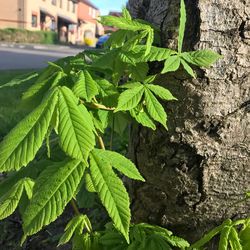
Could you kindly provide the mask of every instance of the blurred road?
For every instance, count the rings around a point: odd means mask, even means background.
[[[68,56],[74,55],[82,51],[84,49],[73,48],[69,46],[43,45],[39,45],[33,44],[35,45],[27,44],[29,45],[21,44],[14,44],[0,43],[0,70],[15,69],[37,69],[46,66],[48,61],[54,61],[60,58]]]

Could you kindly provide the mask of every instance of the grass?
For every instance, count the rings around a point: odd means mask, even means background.
[[[22,118],[29,112],[28,108],[21,105],[21,99],[22,93],[32,84],[29,82],[11,87],[1,88],[0,91],[0,138],[7,134],[9,130],[15,126],[18,122]],[[15,70],[1,71],[0,69],[0,86],[8,82],[12,79],[20,75],[25,74],[30,72],[30,70]]]

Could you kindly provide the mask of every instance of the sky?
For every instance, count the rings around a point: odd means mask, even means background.
[[[121,11],[122,7],[126,5],[127,0],[91,0],[92,3],[100,9],[101,13],[101,15],[106,15],[110,12],[108,11]]]

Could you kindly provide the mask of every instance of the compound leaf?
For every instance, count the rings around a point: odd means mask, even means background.
[[[119,97],[118,101],[118,105],[115,111],[128,110],[130,110],[137,106],[141,99],[144,92],[144,88],[143,85],[136,87],[123,91]]]
[[[242,250],[242,246],[240,240],[237,230],[233,227],[232,226],[229,236],[229,242],[232,250]]]
[[[29,185],[28,181],[33,183],[34,182],[30,179],[28,178],[24,178],[20,180],[5,194],[5,195],[1,197],[0,202],[0,220],[4,219],[12,214],[16,209],[21,198],[24,188],[26,184]]]
[[[59,82],[64,75],[65,74],[61,71],[54,72],[50,67],[46,70],[48,71],[45,70],[43,74],[40,75],[36,81],[27,91],[23,93],[22,99],[25,100],[29,98],[31,98],[40,94],[42,95],[46,93],[50,88],[57,86]]]
[[[2,85],[0,85],[0,89],[6,87],[10,87],[21,84],[30,80],[38,76],[38,73],[36,72],[33,72],[29,73],[18,76],[10,81]]]
[[[122,173],[128,177],[132,179],[143,181],[145,181],[145,180],[141,175],[136,167],[133,162],[128,159],[122,155],[116,152],[107,150],[98,149],[94,149],[93,151],[95,154],[96,155],[101,158]]]
[[[89,120],[91,120],[87,116],[83,116],[81,108],[77,104],[77,98],[73,94],[71,90],[66,87],[62,87],[59,91],[59,99],[58,103],[59,117],[59,125],[58,129],[60,144],[65,153],[73,158],[82,160],[86,160],[90,151],[92,150],[95,144],[95,136],[94,138],[93,128],[90,124]]]
[[[182,49],[183,42],[184,38],[185,29],[186,21],[186,11],[185,4],[184,0],[181,0],[180,9],[180,23],[179,28],[178,45],[178,52],[181,53]]]
[[[76,82],[72,90],[76,96],[80,97],[84,99],[89,102],[93,99],[92,98],[98,94],[98,89],[97,84],[93,79],[89,72],[85,70],[84,71],[80,71],[77,75],[76,80]]]
[[[186,72],[194,78],[196,78],[196,76],[193,70],[188,64],[185,60],[181,59],[181,63]]]
[[[70,241],[73,235],[76,231],[80,234],[81,234],[85,226],[85,221],[86,215],[80,215],[76,216],[72,219],[69,222],[66,226],[65,231],[61,238],[60,238],[58,246],[65,244]]]
[[[146,85],[144,85],[148,88],[156,95],[160,97],[161,99],[169,101],[172,100],[177,100],[171,93],[169,90],[163,87],[158,85],[148,84]]]
[[[145,100],[147,109],[150,116],[155,120],[159,122],[166,128],[167,128],[166,124],[167,118],[166,112],[165,111],[161,104],[158,101],[149,89],[145,88]]]
[[[101,22],[106,25],[116,27],[120,29],[127,30],[135,31],[146,30],[151,29],[151,27],[149,25],[140,23],[140,22],[128,19],[123,17],[107,16],[102,16],[101,18]]]
[[[58,98],[57,90],[53,90],[43,101],[37,108],[26,117],[14,128],[10,132],[3,140],[0,144],[0,171],[6,171],[17,170],[26,165],[32,160],[33,160],[37,152],[41,146],[47,132]]]
[[[38,178],[34,187],[34,193],[29,205],[26,210],[23,216],[23,222],[24,220],[23,228],[25,237],[36,233],[44,227],[54,221],[60,215],[61,215],[68,202],[71,200],[75,193],[83,175],[85,169],[85,165],[79,160],[70,160],[65,162],[61,162],[53,166],[47,167],[41,174]]]
[[[126,190],[122,182],[113,171],[110,165],[105,162],[93,151],[90,155],[90,171],[93,183],[96,190],[99,196],[109,215],[113,221],[114,225],[117,229],[119,231],[123,234],[127,241],[129,242],[129,228],[131,215],[129,205],[129,198]]]
[[[188,62],[197,66],[202,67],[208,67],[215,63],[216,61],[222,57],[222,56],[215,52],[211,50],[198,50],[200,51],[189,52],[185,52],[180,55]]]
[[[153,121],[149,116],[143,109],[138,111],[137,109],[133,109],[129,111],[131,112],[130,113],[133,118],[139,123],[146,127],[148,127],[154,130],[156,129],[156,127]]]
[[[180,57],[177,55],[173,56],[172,56],[168,58],[167,59],[164,64],[164,67],[161,73],[173,72],[177,70],[180,66],[180,61],[181,63]]]
[[[126,8],[123,8],[122,11],[123,17],[129,20],[132,20],[132,18],[129,12]]]

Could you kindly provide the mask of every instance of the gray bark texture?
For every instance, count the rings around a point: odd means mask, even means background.
[[[131,154],[141,172],[147,180],[145,184],[134,184],[132,193],[133,197],[132,209],[134,216],[134,221],[145,221],[167,227],[176,233],[194,241],[198,239],[204,232],[219,224],[226,218],[243,218],[250,214],[250,202],[243,202],[236,206],[231,205],[243,198],[245,191],[250,190],[250,0],[186,0],[187,12],[187,26],[184,45],[186,51],[204,49],[212,49],[224,56],[210,69],[195,69],[198,75],[197,79],[190,79],[180,69],[179,73],[163,75],[157,82],[169,88],[178,99],[178,102],[165,104],[165,108],[168,113],[168,132],[159,126],[155,132],[141,127],[133,129]],[[176,48],[176,41],[179,19],[179,0],[129,0],[128,7],[131,13],[135,17],[144,19],[154,24],[161,29],[161,47]],[[152,65],[151,69],[153,72],[158,65]]]

